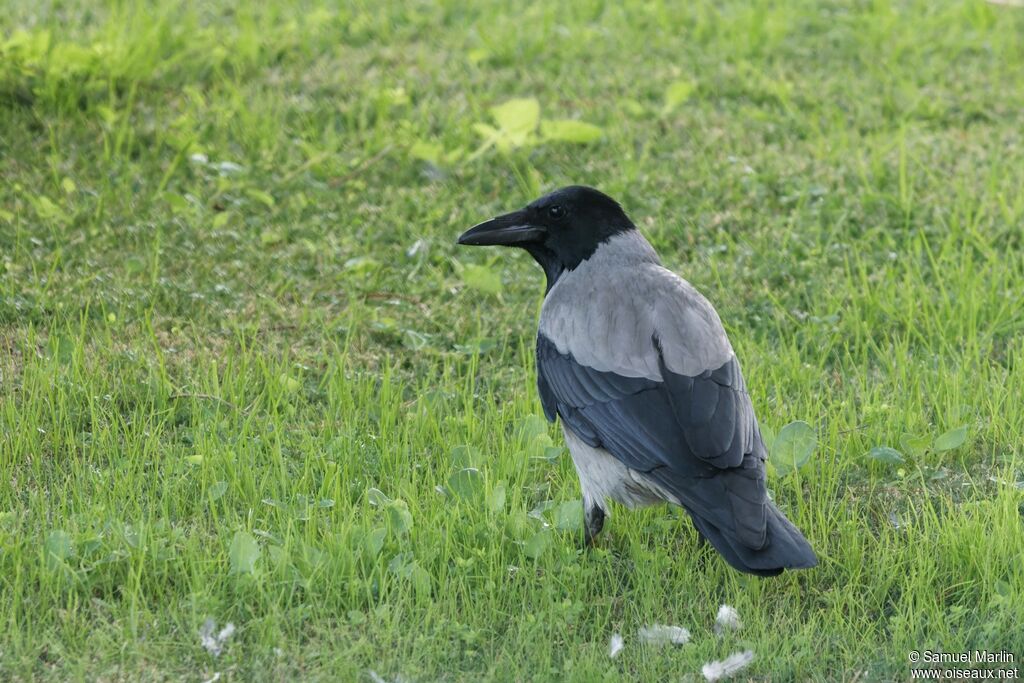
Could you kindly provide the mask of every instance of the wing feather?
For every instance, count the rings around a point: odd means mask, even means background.
[[[765,452],[756,427],[753,411],[734,355],[722,366],[691,377],[675,374],[660,360],[661,380],[620,376],[613,372],[595,370],[577,362],[571,354],[563,354],[542,333],[537,342],[538,384],[545,413],[551,420],[557,414],[578,437],[593,447],[602,447],[632,470],[647,473],[694,514],[699,514],[720,530],[734,535],[748,547],[759,548],[765,543],[767,501],[763,463]]]

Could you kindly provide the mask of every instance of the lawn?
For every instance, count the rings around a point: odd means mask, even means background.
[[[786,2],[372,3],[7,0],[0,23],[0,680],[25,680],[702,681],[701,665],[749,649],[755,658],[740,676],[761,680],[907,680],[910,651],[1011,651],[1024,669],[1024,66],[1024,8],[983,2]],[[772,447],[771,495],[817,549],[820,567],[765,580],[739,574],[698,543],[691,523],[676,509],[614,510],[595,549],[580,550],[577,478],[557,426],[545,423],[534,385],[533,344],[544,276],[526,254],[455,247],[455,237],[470,225],[573,182],[594,185],[618,199],[670,266],[714,301],[741,359],[754,406]],[[689,628],[691,643],[657,649],[640,643],[637,630],[653,623]],[[816,440],[805,464],[786,459],[785,435],[802,428]],[[724,602],[737,609],[744,627],[716,637],[714,615]],[[623,635],[622,654],[609,658],[609,638]]]

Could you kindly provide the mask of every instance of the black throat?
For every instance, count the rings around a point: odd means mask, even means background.
[[[593,255],[601,245],[605,244],[613,237],[635,228],[630,224],[605,228],[599,238],[585,241],[570,240],[554,238],[544,243],[534,243],[522,245],[544,270],[547,281],[545,293],[549,292],[564,272],[573,270]]]
[[[526,250],[543,269],[546,277],[546,285],[545,294],[551,290],[554,285],[567,268],[553,251],[541,244],[523,245]],[[579,263],[578,261],[573,267]]]

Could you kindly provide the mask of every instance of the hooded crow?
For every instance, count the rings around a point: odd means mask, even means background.
[[[766,451],[737,360],[715,308],[696,289],[661,265],[658,256],[615,200],[590,187],[572,186],[552,192],[520,210],[483,222],[459,236],[459,245],[509,245],[525,249],[543,267],[548,283],[540,317],[536,351],[538,389],[547,420],[558,418],[581,483],[587,544],[602,529],[609,498],[632,508],[666,501],[686,509],[699,533],[736,569],[761,576],[778,575],[782,570],[813,567],[818,561],[806,539],[767,496],[765,468]]]

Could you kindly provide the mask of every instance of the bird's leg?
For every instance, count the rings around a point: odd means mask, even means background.
[[[595,538],[599,534],[602,529],[606,515],[603,509],[599,506],[594,504],[587,508],[588,502],[584,500],[584,540],[585,546],[592,546]]]

